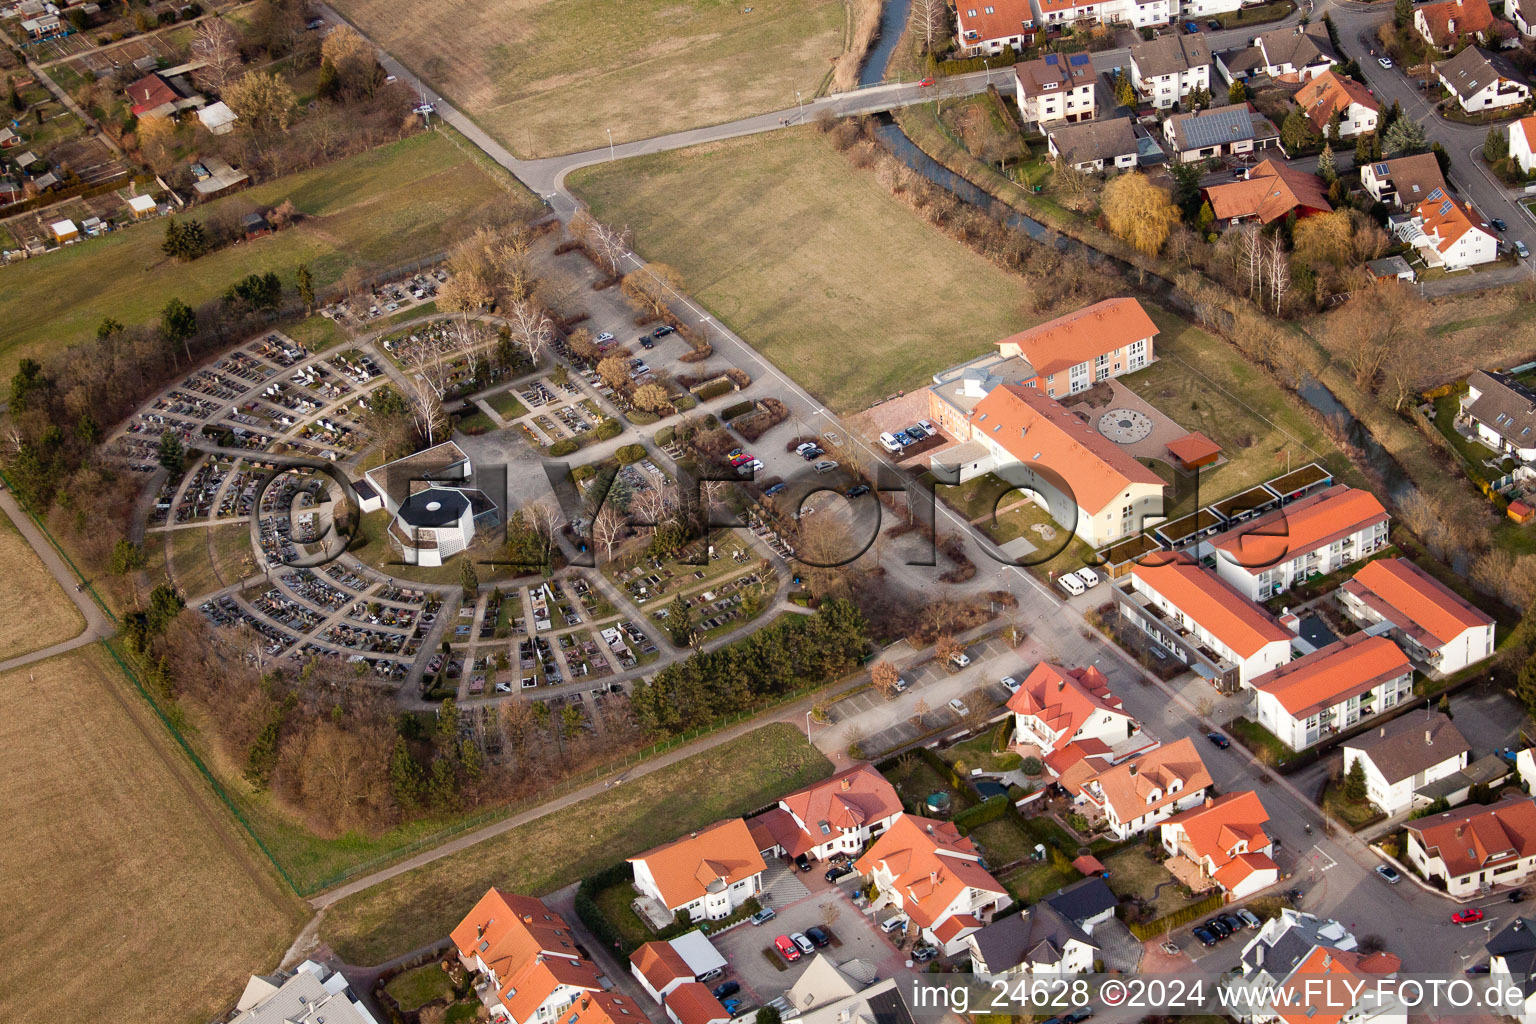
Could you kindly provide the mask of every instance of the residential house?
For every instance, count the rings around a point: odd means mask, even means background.
[[[1087,756],[1101,758],[1108,766],[1156,747],[1158,742],[1144,732],[1140,723],[1124,710],[1121,700],[1109,691],[1106,677],[1094,666],[1070,669],[1044,662],[1037,665],[1009,698],[1007,708],[1014,713],[1015,743],[1022,752],[1042,758],[1049,765],[1065,765]]]
[[[1386,546],[1389,515],[1372,493],[1337,484],[1216,535],[1201,545],[1198,554],[1215,553],[1218,574],[1251,600],[1264,601],[1313,576],[1328,574],[1367,557]]]
[[[1536,114],[1519,119],[1508,126],[1508,153],[1522,172],[1528,175],[1536,169]],[[1529,0],[1535,6],[1536,0]]]
[[[1291,652],[1291,636],[1269,612],[1187,554],[1155,554],[1138,561],[1113,592],[1120,618],[1136,626],[1224,693],[1232,693],[1250,684],[1252,680],[1288,662]]]
[[[759,851],[766,856],[810,857],[822,862],[836,854],[858,855],[869,841],[885,831],[902,812],[902,803],[894,787],[872,765],[862,764],[839,773],[826,780],[782,798],[776,807],[747,821]]]
[[[1410,821],[1405,825],[1408,861],[1428,880],[1441,882],[1452,897],[1462,897],[1503,885],[1523,885],[1536,865],[1536,798],[1514,797],[1489,806],[1474,805]]]
[[[972,840],[962,836],[953,824],[904,813],[855,864],[856,871],[870,878],[880,893],[871,908],[893,906],[907,916],[925,940],[951,955],[964,948],[966,936],[984,927],[996,912],[1010,905],[1013,897],[981,866],[981,856]]]
[[[1512,456],[1523,462],[1536,461],[1536,391],[1505,372],[1475,370],[1467,377],[1468,391],[1460,397],[1456,425],[1471,427],[1476,439],[1497,453]]]
[[[1179,9],[1177,0],[1033,0],[1037,23],[1043,26],[1063,27],[1080,23],[1100,24],[1123,23],[1139,28],[1167,24]]]
[[[1213,781],[1190,737],[1156,749],[1136,759],[1107,767],[1099,759],[1088,757],[1064,769],[1057,782],[1072,798],[1076,809],[1092,821],[1102,820],[1113,834],[1121,840],[1140,834],[1175,814],[1201,803]]]
[[[1007,47],[1019,52],[1032,45],[1035,35],[1034,14],[1030,0],[960,0],[956,7],[957,30],[956,39],[959,47],[965,55],[999,54]]]
[[[1413,668],[1400,648],[1388,638],[1360,632],[1321,648],[1253,680],[1255,720],[1294,750],[1303,750],[1336,733],[1349,729],[1371,715],[1387,711],[1412,695]]]
[[[229,1024],[378,1024],[362,1000],[353,995],[344,976],[313,960],[306,960],[289,972],[252,976],[236,1005],[236,1012]]]
[[[1164,821],[1160,830],[1160,843],[1171,858],[1164,864],[1173,875],[1196,892],[1218,887],[1234,900],[1243,899],[1279,881],[1279,870],[1272,857],[1272,841],[1262,826],[1270,819],[1257,794],[1251,790],[1205,799],[1203,803]]]
[[[128,97],[133,115],[137,117],[173,117],[178,109],[178,105],[183,98],[162,75],[153,72],[129,85],[125,91]]]
[[[1016,97],[1024,121],[1044,125],[1064,121],[1069,123],[1092,120],[1095,115],[1095,72],[1089,55],[1085,53],[1066,55],[1051,53],[1032,60],[1016,64],[1014,68]]]
[[[1264,1021],[1276,1024],[1407,1024],[1407,1012],[1391,986],[1377,984],[1395,976],[1401,968],[1401,958],[1388,952],[1362,953],[1319,945],[1313,948],[1275,992],[1267,1013],[1260,1011],[1245,1018],[1250,1021]]]
[[[1333,210],[1326,197],[1326,187],[1318,176],[1293,167],[1283,161],[1271,158],[1264,160],[1248,171],[1246,179],[1208,186],[1204,191],[1218,225],[1223,226],[1252,220],[1266,225],[1294,214],[1299,218]]]
[[[1138,98],[1159,109],[1167,109],[1185,100],[1193,92],[1210,92],[1211,54],[1205,33],[1174,33],[1135,43],[1130,48],[1129,53],[1132,81]]]
[[[1367,87],[1330,69],[1310,79],[1293,94],[1293,101],[1304,111],[1318,134],[1327,138],[1334,118],[1338,116],[1338,133],[1341,138],[1350,139],[1376,130],[1381,107]]]
[[[69,34],[70,26],[59,18],[56,14],[43,14],[36,17],[22,20],[20,24],[23,30],[27,33],[29,40],[38,41],[55,38]]]
[[[1114,918],[1119,900],[1101,876],[1093,875],[1063,887],[1043,899],[1086,934],[1092,936],[1096,928]]]
[[[1498,257],[1498,240],[1486,219],[1461,201],[1437,189],[1415,208],[1411,217],[1399,219],[1394,225],[1395,232],[1401,240],[1413,246],[1429,265],[1455,271],[1493,261]]]
[[[694,981],[682,984],[669,993],[664,1004],[666,1015],[675,1024],[726,1024],[732,1016],[714,995],[707,984]]]
[[[1208,18],[1219,14],[1235,12],[1241,8],[1242,4],[1241,0],[1182,0],[1173,12],[1177,17],[1188,18]]]
[[[1294,78],[1299,82],[1305,82],[1325,72],[1340,61],[1332,46],[1326,25],[1319,20],[1305,25],[1276,29],[1257,36],[1253,44],[1259,51],[1261,61],[1258,70],[1272,78]]]
[[[1372,731],[1368,731],[1343,743],[1343,766],[1346,776],[1357,761],[1362,764],[1369,799],[1391,817],[1434,802],[1432,797],[1416,795],[1427,785],[1455,775],[1468,765],[1470,746],[1446,715],[1435,711],[1420,715],[1411,711]]]
[[[1499,978],[1501,986],[1517,986],[1522,997],[1519,1013],[1508,1014],[1517,1018],[1522,1024],[1532,1024],[1536,1019],[1536,919],[1518,915],[1485,943],[1485,949],[1489,956],[1490,974]]]
[[[1360,169],[1362,186],[1375,199],[1397,209],[1412,210],[1438,189],[1443,193],[1448,189],[1435,154],[1425,153],[1362,165]]]
[[[1023,360],[1035,369],[1033,377],[1018,381],[1043,390],[1051,397],[1075,393],[1107,379],[1142,369],[1153,360],[1153,340],[1160,331],[1135,298],[1110,298],[998,341],[999,355]]]
[[[1414,8],[1413,27],[1425,41],[1433,46],[1449,51],[1461,37],[1470,37],[1483,44],[1489,43],[1495,19],[1487,0],[1442,0]]]
[[[714,823],[689,835],[628,859],[633,869],[635,890],[675,914],[685,911],[695,920],[721,920],[762,891],[762,875],[767,867],[744,820],[735,818]]]
[[[1052,159],[1069,165],[1081,171],[1126,170],[1135,168],[1138,163],[1138,144],[1132,120],[1129,116],[1053,128],[1047,134],[1047,148]]]
[[[358,506],[365,512],[383,508],[393,517],[387,530],[391,543],[409,564],[437,566],[469,547],[478,531],[500,522],[499,508],[483,491],[463,485],[472,477],[472,463],[457,443],[447,441],[365,472],[364,476],[375,498]]]
[[[1187,163],[1230,155],[1240,155],[1279,146],[1279,133],[1274,126],[1246,104],[1232,104],[1192,113],[1176,114],[1164,121],[1163,130],[1171,152],[1175,154],[1178,162]]]
[[[610,986],[597,967],[582,957],[568,923],[536,898],[506,893],[492,887],[449,935],[465,968],[484,977],[477,987],[495,1020],[517,1024],[552,1024],[582,993],[603,991]]]
[[[1057,522],[1095,548],[1138,532],[1163,514],[1163,480],[1065,406],[1034,387],[1005,384],[995,386],[973,405],[957,430],[950,425],[954,419],[946,417],[942,425],[965,443],[938,453],[944,465],[953,467],[962,482],[992,471],[1027,494]],[[976,381],[964,381],[961,402],[971,397]],[[931,388],[930,395],[948,399],[948,387]],[[965,408],[942,400],[939,407]]]
[[[666,996],[682,984],[695,981],[697,977],[671,942],[664,941],[651,941],[643,944],[630,955],[631,972],[648,995],[659,1003],[663,1002]]]
[[[1408,261],[1401,256],[1392,256],[1366,262],[1365,267],[1375,281],[1385,281],[1390,280],[1408,282],[1416,281],[1416,273]]]
[[[782,997],[786,1017],[792,1017],[796,1024],[914,1024],[913,1017],[901,994],[902,984],[895,976],[879,979],[873,964],[860,960],[852,960],[835,966],[824,953],[817,953],[793,985]]]
[[[1358,945],[1354,936],[1338,921],[1321,919],[1312,914],[1282,906],[1277,916],[1264,921],[1256,934],[1244,944],[1240,957],[1239,969],[1241,976],[1263,986],[1277,986],[1291,975],[1316,947],[1323,946],[1348,952],[1356,950]]]
[[[588,992],[579,996],[560,1020],[560,1024],[650,1024],[650,1020],[630,998],[615,992]]]
[[[1511,62],[1501,55],[1469,45],[1453,57],[1435,64],[1435,71],[1441,84],[1454,97],[1465,112],[1472,113],[1511,107],[1527,102],[1531,96],[1531,91]]]
[[[1504,8],[1504,15],[1523,39],[1528,40],[1536,36],[1536,0],[1506,0]]]
[[[1098,947],[1085,932],[1046,901],[1040,901],[1019,913],[998,919],[985,927],[969,934],[966,939],[974,973],[988,978],[1024,974],[1064,975],[1092,971]]]
[[[1494,654],[1495,620],[1405,558],[1395,558],[1370,561],[1337,591],[1338,600],[1346,613],[1368,630],[1387,633],[1415,661],[1431,672],[1444,677]]]

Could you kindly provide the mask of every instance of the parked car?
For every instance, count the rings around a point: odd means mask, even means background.
[[[1490,963],[1479,963],[1466,968],[1464,973],[1471,975],[1490,974]]]
[[[1451,919],[1453,923],[1465,925],[1482,921],[1485,915],[1483,909],[1472,907],[1462,909],[1457,911],[1452,914]]]
[[[803,954],[809,954],[813,953],[816,947],[804,933],[797,932],[791,935],[791,939]]]
[[[926,419],[923,419],[918,421],[917,425],[923,429],[929,436],[936,434],[937,432],[932,422]]]
[[[1401,875],[1396,869],[1389,865],[1383,864],[1375,867],[1375,872],[1390,884],[1396,884],[1401,881]]]
[[[882,931],[889,933],[905,928],[908,919],[900,914],[887,920],[880,925]]]
[[[1222,28],[1221,21],[1213,19],[1208,21],[1207,26],[1211,31],[1217,31]]]
[[[601,332],[594,341],[599,345],[613,341],[615,336],[609,332]]]
[[[1523,241],[1517,240],[1513,243],[1515,252],[1520,259],[1525,259],[1529,257],[1530,253],[1528,248]]]
[[[642,336],[639,340],[641,347],[648,350],[655,348],[655,343],[649,336]]]
[[[1393,61],[1389,58],[1384,56],[1377,59],[1378,64],[1384,69],[1391,69],[1393,66]]]
[[[795,942],[788,935],[779,935],[774,941],[775,947],[788,963],[798,961],[803,955]]]
[[[1262,927],[1262,921],[1254,914],[1246,908],[1241,908],[1236,911],[1236,916],[1241,919],[1246,926],[1252,930],[1256,930]]]
[[[869,485],[859,484],[845,492],[845,496],[850,499],[854,499],[870,493]]]
[[[1011,694],[1017,693],[1020,687],[1019,681],[1014,676],[1006,676],[1001,679],[1001,683],[1006,690]]]
[[[761,926],[776,917],[776,911],[770,908],[766,908],[754,914],[749,919],[750,924],[754,926]]]
[[[798,869],[802,872],[809,872],[813,866],[807,854],[801,853],[795,857],[795,863]]]
[[[910,685],[909,681],[903,676],[898,678],[893,688],[896,693],[904,692]]]
[[[1062,1024],[1081,1024],[1092,1017],[1094,1013],[1091,1007],[1070,1013],[1062,1017]]]
[[[737,1014],[742,1004],[742,1000],[738,998],[733,998],[722,1001],[722,1007],[728,1014],[734,1018]]]
[[[1232,932],[1231,927],[1219,917],[1214,917],[1205,921],[1204,926],[1220,939],[1228,937]]]
[[[826,453],[822,448],[813,445],[812,447],[800,453],[802,458],[808,461],[813,461]]]
[[[838,468],[838,462],[831,460],[822,460],[815,463],[813,466],[814,471],[819,474],[823,474],[831,472]]]
[[[1245,927],[1245,923],[1235,914],[1228,912],[1224,912],[1216,916],[1218,920],[1229,928],[1233,934],[1243,931]]]
[[[938,951],[937,947],[929,946],[921,946],[914,949],[911,954],[911,959],[916,963],[922,963],[927,962],[933,959],[938,955]]]
[[[1086,592],[1086,588],[1081,581],[1077,578],[1075,574],[1067,573],[1058,578],[1057,582],[1059,586],[1071,596],[1080,596]]]
[[[950,699],[948,703],[949,708],[954,711],[959,715],[963,717],[969,714],[969,708],[960,698]]]
[[[888,432],[884,432],[879,435],[879,443],[889,452],[894,454],[900,452],[902,447],[895,435]]]
[[[931,87],[934,83],[934,77],[925,77],[919,81],[918,85],[921,87]]]
[[[1495,217],[1490,219],[1490,223],[1498,232],[1503,233],[1507,231],[1507,225],[1504,220]]]
[[[765,489],[764,496],[770,497],[779,493],[785,490],[787,485],[783,482],[779,482]]]
[[[1083,584],[1085,587],[1090,589],[1098,585],[1101,581],[1101,578],[1093,569],[1086,567],[1077,570],[1074,574]]]
[[[915,441],[920,441],[926,439],[928,433],[918,426],[913,426],[906,429],[907,435]]]
[[[951,666],[957,669],[962,669],[970,665],[971,660],[967,654],[963,651],[954,655],[950,660]]]
[[[807,929],[805,934],[810,940],[816,948],[822,948],[826,946],[831,942],[831,936],[827,931],[818,926],[814,926]]]
[[[831,866],[825,873],[825,879],[830,882],[835,882],[839,879],[853,872],[853,868],[847,864],[839,864]]]
[[[1203,926],[1196,926],[1192,931],[1193,936],[1205,947],[1214,946],[1218,940],[1215,934]]]
[[[1184,27],[1187,34],[1197,34],[1200,30],[1199,24],[1193,21],[1189,21],[1185,23]]]
[[[1510,892],[1507,898],[1509,903],[1519,903],[1524,901],[1526,895],[1523,890],[1517,889]]]
[[[722,983],[714,988],[712,993],[716,999],[724,999],[739,992],[741,987],[738,981],[731,980]]]
[[[1229,749],[1232,743],[1224,736],[1219,733],[1213,732],[1208,734],[1209,741],[1219,749]]]
[[[653,337],[658,338],[663,338],[675,332],[675,327],[668,325],[663,325],[652,332]]]

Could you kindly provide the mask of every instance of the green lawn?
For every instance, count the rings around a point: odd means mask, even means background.
[[[995,868],[1020,861],[1032,856],[1035,842],[1011,817],[1005,816],[967,830],[967,836],[980,846],[988,863]]]
[[[627,947],[633,949],[657,937],[637,915],[632,905],[637,895],[628,878],[597,893],[595,900],[603,915],[620,934]]]
[[[1055,891],[1083,877],[1079,872],[1069,867],[1064,869],[1056,866],[1049,859],[1026,865],[999,878],[1017,900],[1034,903]]]
[[[1237,11],[1222,13],[1214,16],[1221,24],[1222,28],[1226,29],[1281,20],[1296,10],[1296,4],[1291,0],[1277,0],[1277,2],[1268,3],[1242,8]]]
[[[1153,902],[1152,919],[1160,918],[1183,907],[1186,901],[1178,884],[1165,884],[1175,882],[1171,873],[1149,854],[1144,843],[1138,843],[1101,860],[1110,874],[1107,881],[1112,891],[1118,896],[1137,896]]]
[[[1386,814],[1368,800],[1352,801],[1345,797],[1340,785],[1331,781],[1325,787],[1323,795],[1323,805],[1326,810],[1337,818],[1353,831],[1357,832],[1367,826],[1386,819]]]
[[[448,976],[436,960],[398,975],[385,986],[385,990],[400,1004],[400,1010],[407,1012],[413,1011],[439,998],[452,998],[452,986]]]
[[[373,41],[420,74],[521,156],[539,157],[606,146],[610,137],[621,142],[795,106],[797,89],[808,101],[824,82],[845,42],[845,5],[837,0],[782,0],[769,4],[726,3],[719,0],[484,0],[471,4],[420,4],[410,0],[343,0],[339,7]]]
[[[1228,724],[1228,730],[1263,763],[1267,759],[1269,767],[1281,766],[1295,756],[1296,752],[1263,726],[1246,718],[1239,717]]]
[[[953,813],[974,805],[977,801],[972,792],[954,787],[947,778],[917,755],[903,755],[892,769],[884,773],[901,796],[905,805],[925,814],[922,806],[927,797],[936,792],[946,792],[951,796]]]
[[[1011,751],[999,753],[993,750],[993,739],[998,730],[994,727],[971,739],[937,751],[942,758],[955,766],[963,775],[973,768],[982,768],[989,771],[1009,771],[1017,768],[1022,760],[1021,755]],[[1004,724],[1011,728],[1011,717]]]
[[[374,964],[444,936],[491,884],[519,893],[544,894],[624,858],[727,816],[745,814],[830,773],[832,765],[792,726],[780,723],[765,727],[610,790],[339,901],[329,909],[321,925],[321,939],[351,964]]]
[[[197,217],[226,206],[241,210],[293,201],[305,217],[294,228],[248,243],[227,247],[188,264],[169,260],[160,250],[166,225],[158,222],[129,228],[9,267],[0,294],[0,321],[7,325],[0,347],[0,374],[8,379],[19,359],[89,337],[106,315],[129,324],[153,322],[168,299],[178,297],[194,306],[220,295],[235,281],[253,272],[276,271],[291,289],[296,264],[309,264],[318,290],[334,282],[350,264],[382,269],[439,251],[471,229],[497,203],[533,201],[526,191],[505,192],[506,179],[496,180],[442,134],[422,134],[320,168],[268,182],[199,209]]]
[[[490,396],[486,399],[487,403],[506,421],[517,419],[527,414],[528,410],[519,399],[516,393],[510,389]]]
[[[677,267],[693,295],[781,369],[839,412],[856,411],[900,390],[922,387],[937,371],[990,351],[997,340],[1044,319],[1022,312],[1029,292],[1025,283],[937,231],[890,195],[873,174],[855,169],[824,137],[809,129],[748,138],[579,170],[568,181],[603,219],[632,226],[637,249],[648,258]]]

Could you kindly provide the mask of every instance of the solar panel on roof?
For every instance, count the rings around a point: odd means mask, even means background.
[[[1049,66],[1056,66],[1059,62],[1058,56],[1054,54],[1049,54],[1044,57],[1045,64]]]
[[[1443,217],[1451,211],[1453,205],[1450,200],[1445,200],[1439,208],[1438,214]]]
[[[1080,67],[1090,63],[1090,58],[1086,55],[1079,54],[1069,56],[1069,65],[1076,67]]]
[[[1384,163],[1376,165],[1375,173],[1379,175],[1386,175],[1390,174],[1388,165]]]
[[[1445,198],[1443,191],[1437,187],[1426,197],[1426,202],[1431,202],[1437,199],[1441,199]]]

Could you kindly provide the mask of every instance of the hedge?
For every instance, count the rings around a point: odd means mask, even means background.
[[[633,950],[603,913],[596,902],[595,894],[629,879],[632,873],[627,861],[620,861],[601,871],[581,880],[575,896],[574,904],[578,917],[602,946],[610,950],[620,950],[626,958]]]
[[[617,438],[623,431],[623,426],[616,420],[612,418],[605,418],[598,425],[593,432],[595,439],[601,441]]]
[[[675,426],[669,424],[656,432],[654,439],[656,444],[664,446],[670,444],[674,440],[676,433]]]
[[[580,446],[574,439],[562,439],[550,445],[547,450],[550,457],[558,457],[572,454],[579,450]]]
[[[1218,892],[1161,918],[1148,922],[1131,924],[1130,929],[1137,938],[1145,941],[1194,921],[1221,908],[1226,903],[1224,894]]]
[[[953,816],[952,823],[967,834],[971,829],[1001,818],[1005,816],[1012,803],[1006,794],[996,794],[987,798],[980,804],[960,812]]]
[[[646,451],[642,444],[629,444],[618,448],[615,452],[615,457],[620,463],[625,465],[640,461],[646,457]]]
[[[626,417],[633,424],[639,426],[649,425],[658,422],[662,416],[651,410],[632,409],[626,413]]]
[[[756,407],[754,401],[744,401],[732,405],[722,410],[719,417],[723,420],[728,421],[751,411]]]
[[[733,384],[727,380],[718,380],[709,383],[697,389],[694,393],[700,401],[706,401],[731,392],[735,389]]]
[[[590,464],[584,464],[575,467],[570,471],[570,475],[573,481],[580,482],[593,477],[596,475],[596,468]]]

